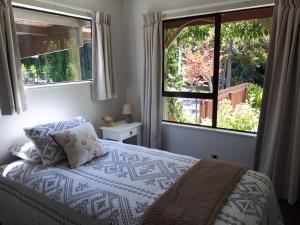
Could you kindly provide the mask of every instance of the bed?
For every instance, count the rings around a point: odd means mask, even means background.
[[[45,225],[66,224],[107,224],[134,225],[139,223],[145,210],[160,196],[184,173],[199,160],[195,158],[157,150],[105,140],[100,140],[109,154],[75,169],[68,169],[65,163],[50,167],[46,167],[41,164],[36,164],[21,160],[1,167],[0,192],[0,221],[2,225],[19,224],[41,224]],[[227,200],[215,221],[215,225],[227,224],[234,225],[244,225],[267,224],[278,225],[283,224],[271,181],[265,176],[249,169],[243,176]]]

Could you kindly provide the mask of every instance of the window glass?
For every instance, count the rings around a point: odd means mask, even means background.
[[[21,59],[23,77],[26,85],[37,85],[73,81],[87,80],[91,79],[91,58],[92,54],[91,43],[91,22],[87,20],[64,16],[24,9],[14,8],[15,19]]]
[[[173,97],[164,97],[163,100],[164,111],[163,116],[163,120],[181,123],[201,125],[206,126],[212,126],[212,100],[206,99],[179,98]]]
[[[165,53],[164,91],[187,92],[195,92],[212,93],[212,81],[214,64],[214,27],[215,17],[204,17],[206,18],[201,18],[189,20],[176,21],[166,24],[164,31],[165,41],[164,45]]]
[[[248,10],[241,13],[235,12],[222,14],[221,35],[221,47],[219,81],[218,106],[218,114],[217,127],[245,131],[256,132],[258,127],[260,111],[262,100],[262,96],[265,70],[267,61],[269,40],[270,36],[271,24],[272,8],[264,8],[260,9]]]
[[[273,7],[260,8],[223,13],[218,13],[213,15],[176,19],[164,21],[164,75],[163,79],[164,113],[164,120],[182,123],[210,126],[217,128],[222,128],[239,131],[256,132],[258,128],[264,80],[264,76],[268,54]]]

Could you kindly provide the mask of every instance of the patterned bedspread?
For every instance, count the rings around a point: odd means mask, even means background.
[[[103,224],[116,224],[125,225],[138,224],[142,215],[149,206],[175,182],[175,180],[199,160],[194,158],[157,150],[103,140],[102,142],[108,151],[107,155],[79,168],[70,170],[64,164],[54,167],[45,167],[39,164],[33,164],[23,161],[17,161],[7,166],[3,172],[3,177],[26,186],[57,202],[61,203],[76,210],[80,214],[88,215],[99,220]],[[263,175],[249,170],[243,177],[224,206],[214,225],[228,224],[239,225],[271,224],[273,225],[282,224],[280,214],[271,182]]]

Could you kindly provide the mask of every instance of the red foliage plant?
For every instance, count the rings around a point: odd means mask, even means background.
[[[183,68],[183,75],[187,83],[192,87],[207,86],[213,75],[213,70],[214,52],[214,48],[212,47],[207,43],[205,43],[200,49],[196,50],[194,50],[190,48],[186,48],[184,51],[184,59],[185,57]]]

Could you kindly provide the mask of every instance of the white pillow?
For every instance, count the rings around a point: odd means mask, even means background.
[[[57,132],[51,135],[56,142],[62,147],[64,151],[70,168],[75,168],[84,164],[94,159],[104,155],[107,153],[103,147],[91,123],[85,123],[76,127]]]
[[[51,132],[52,133],[58,132],[67,129],[75,127],[88,121],[82,117],[76,117],[66,121],[62,121],[51,123],[38,125],[30,128],[24,128],[25,134],[36,146],[43,163],[43,165],[47,166],[49,165],[53,165],[65,159],[65,156],[63,152],[51,136]]]
[[[9,148],[9,151],[14,155],[18,157],[27,161],[38,163],[42,162],[41,158],[34,144],[30,141],[26,141],[26,142],[21,143],[13,146]]]

